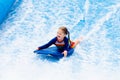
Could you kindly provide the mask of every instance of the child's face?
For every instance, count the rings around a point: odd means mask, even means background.
[[[63,40],[66,35],[61,29],[58,29],[57,34],[57,39],[59,40]]]

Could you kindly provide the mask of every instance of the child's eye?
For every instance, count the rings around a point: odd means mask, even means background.
[[[61,33],[57,32],[57,34],[61,35]]]

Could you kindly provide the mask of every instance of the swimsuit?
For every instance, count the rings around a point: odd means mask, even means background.
[[[51,39],[48,43],[44,45],[39,47],[39,49],[43,49],[47,48],[53,44],[57,46],[55,47],[59,48],[57,49],[61,51],[67,50],[67,52],[70,48],[74,48],[72,47],[70,47],[69,41],[67,37],[64,37],[63,41],[61,42],[58,41],[56,36],[55,38]]]

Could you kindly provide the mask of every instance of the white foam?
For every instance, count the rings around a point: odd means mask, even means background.
[[[119,71],[120,69],[115,67],[114,62],[108,62],[110,55],[115,53],[110,51],[111,48],[109,43],[109,39],[105,38],[106,32],[106,31],[102,26],[105,21],[109,20],[112,15],[115,14],[116,10],[120,7],[117,5],[115,5],[113,11],[109,12],[104,16],[98,20],[96,20],[96,23],[92,25],[92,29],[88,33],[85,38],[85,39],[89,41],[89,43],[93,45],[92,46],[86,50],[84,49],[84,45],[90,45],[84,41],[80,46],[76,47],[75,54],[69,58],[64,58],[57,62],[52,62],[45,60],[40,59],[38,56],[33,53],[33,49],[34,51],[38,46],[43,44],[47,42],[49,40],[55,35],[56,35],[56,31],[59,25],[75,26],[79,21],[82,18],[78,16],[83,14],[78,14],[79,11],[80,13],[79,7],[76,5],[73,9],[77,10],[75,12],[69,11],[69,8],[72,7],[71,3],[77,4],[79,2],[75,1],[71,2],[68,0],[69,4],[67,7],[67,3],[63,0],[62,4],[58,3],[61,1],[55,1],[52,3],[42,1],[38,0],[35,2],[32,0],[24,0],[22,3],[12,16],[13,21],[9,21],[9,18],[5,25],[6,29],[3,30],[3,35],[5,36],[1,36],[0,47],[0,80],[118,80],[120,79],[119,75],[120,73]],[[98,50],[97,46],[99,45],[96,41],[98,37],[94,37],[94,39],[89,38],[93,35],[97,35],[98,36],[102,35],[102,37],[99,37],[99,41],[97,42],[101,42],[104,41],[104,43],[100,43],[101,45],[99,46],[104,46],[105,51],[103,48]],[[87,14],[90,8],[89,5],[90,5],[89,0],[86,0],[85,10],[86,9],[85,13]],[[100,29],[104,30],[101,34],[96,34],[96,32],[102,30]],[[64,14],[65,17],[61,14],[66,13],[68,14]],[[50,10],[50,13],[45,11]],[[49,17],[46,20],[45,16]],[[48,21],[52,21],[50,23],[46,21],[48,20],[49,19]],[[87,50],[88,50],[92,51],[88,53]],[[71,19],[69,15],[73,16]],[[78,34],[73,35],[77,37]],[[51,6],[47,5],[51,3]],[[74,27],[70,27],[71,30]],[[96,54],[100,52],[102,53],[100,54]],[[76,54],[80,52],[80,55]],[[114,56],[110,58],[116,58]],[[59,10],[59,13],[56,12]],[[72,21],[67,21],[67,20],[71,20]],[[62,11],[66,11],[64,12],[62,13]],[[56,7],[58,5],[60,6]],[[64,10],[60,10],[63,9],[64,8]]]

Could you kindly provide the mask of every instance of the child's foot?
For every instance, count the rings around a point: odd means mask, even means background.
[[[74,41],[74,47],[76,47],[83,39],[83,37],[80,37],[80,38]]]
[[[80,43],[83,39],[83,36],[82,35],[79,39]]]

